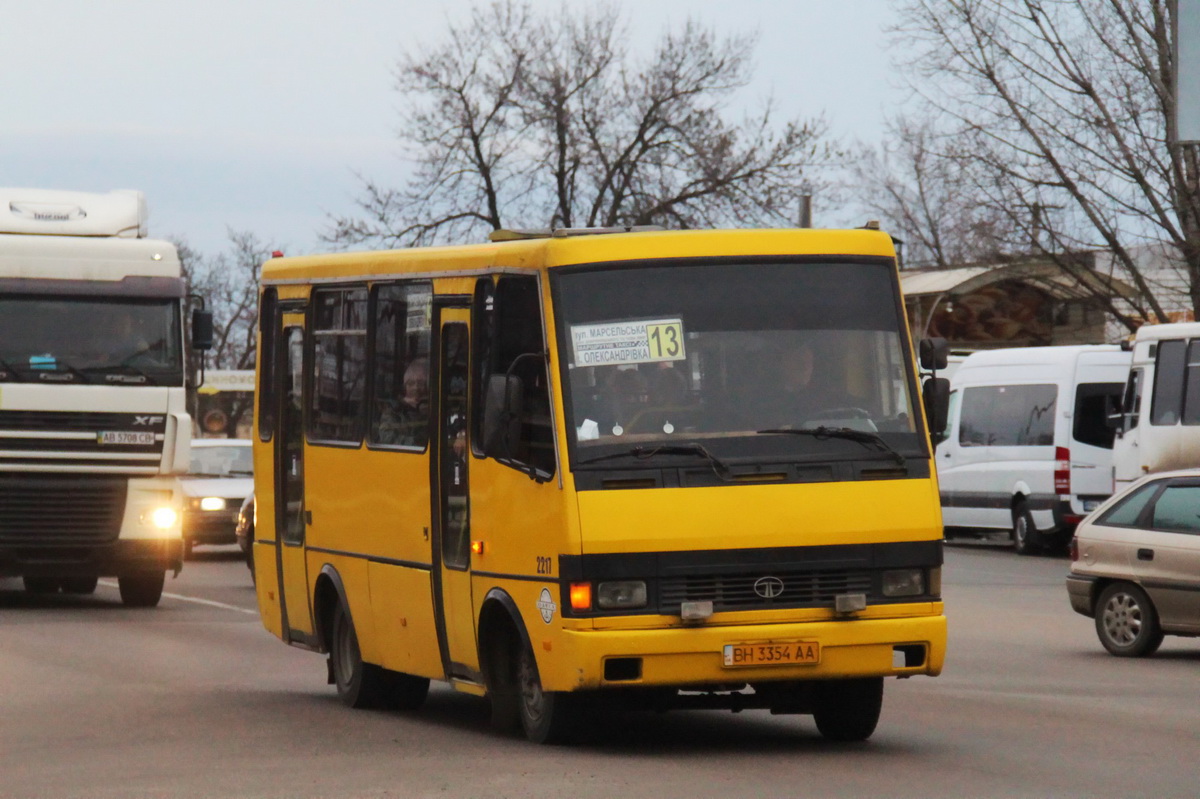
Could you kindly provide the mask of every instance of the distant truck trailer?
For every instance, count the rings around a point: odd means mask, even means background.
[[[145,201],[141,191],[116,191],[105,194],[0,187],[0,576],[22,577],[29,593],[92,593],[101,577],[116,577],[126,606],[154,606],[161,598],[166,572],[182,568],[182,494],[174,476],[187,470],[192,424],[185,407],[184,311],[186,294],[178,255],[173,243],[147,238]],[[211,344],[211,315],[198,309],[192,316],[193,346],[202,350]]]

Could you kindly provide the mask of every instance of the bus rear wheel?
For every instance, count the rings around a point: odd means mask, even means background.
[[[385,685],[385,671],[380,667],[363,662],[353,623],[346,608],[340,602],[334,612],[330,648],[330,660],[334,681],[340,700],[347,706],[353,708],[372,708],[381,706]]]
[[[846,742],[858,742],[868,739],[876,728],[881,712],[883,692],[883,677],[829,680],[816,686],[813,698],[813,712],[815,723],[822,736],[831,741]]]
[[[580,697],[569,693],[544,691],[542,685],[534,656],[527,646],[520,650],[516,666],[518,715],[527,739],[537,744],[555,744],[568,742],[575,734],[580,720]]]

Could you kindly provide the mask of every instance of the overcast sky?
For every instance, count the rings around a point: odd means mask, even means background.
[[[392,69],[401,53],[442,36],[448,21],[471,7],[467,0],[62,0],[5,2],[0,28],[0,185],[92,191],[128,188],[146,192],[152,237],[181,237],[201,252],[213,254],[226,248],[226,230],[249,231],[293,255],[323,249],[317,237],[329,213],[350,213],[359,187],[355,172],[398,186],[405,174],[393,133],[398,121]],[[771,91],[785,117],[824,114],[841,139],[878,140],[884,118],[903,96],[890,70],[882,27],[895,19],[888,0],[627,0],[617,3],[646,45],[690,15],[722,32],[758,32],[756,81],[743,97],[749,106]],[[816,224],[845,224],[817,201]],[[533,0],[536,8],[558,8],[559,0]],[[582,7],[589,0],[570,0],[566,5]]]

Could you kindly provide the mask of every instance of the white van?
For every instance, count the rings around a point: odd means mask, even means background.
[[[1022,554],[1067,544],[1078,521],[1112,493],[1111,454],[1114,434],[1107,418],[1119,405],[1132,356],[1115,344],[1018,348],[977,352],[967,357],[951,379],[950,409],[936,456],[946,537],[1009,529],[1015,549]]]
[[[1147,474],[1200,466],[1200,323],[1145,325],[1136,332],[1132,348],[1132,361],[1118,419],[1119,427],[1113,453],[1113,470],[1114,490],[1120,490]],[[1142,416],[1141,408],[1146,408],[1148,413]]]

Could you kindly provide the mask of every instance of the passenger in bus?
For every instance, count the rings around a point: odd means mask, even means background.
[[[600,434],[620,435],[628,431],[626,429],[647,406],[649,395],[646,378],[636,368],[628,369],[615,368],[606,381],[604,418],[600,420]]]
[[[428,435],[429,403],[429,366],[427,358],[417,357],[409,364],[405,371],[403,381],[403,393],[399,400],[387,402],[381,410],[378,426],[378,441],[383,444],[425,447]]]

